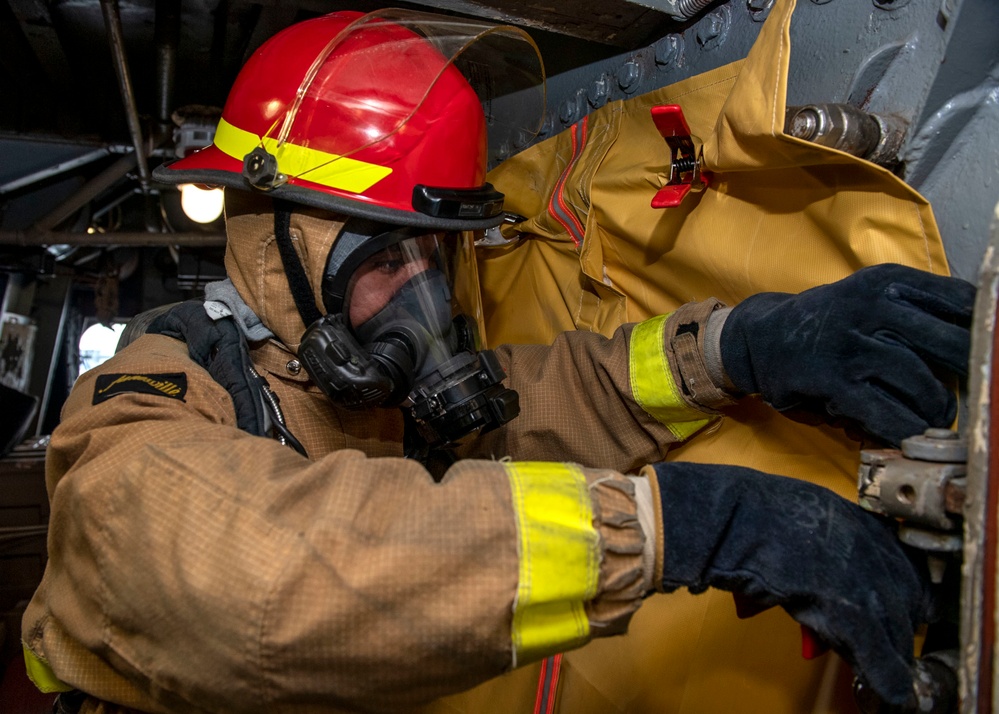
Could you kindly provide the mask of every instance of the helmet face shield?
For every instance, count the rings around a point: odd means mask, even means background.
[[[491,158],[497,156],[504,147],[524,145],[540,131],[545,109],[544,71],[538,49],[528,35],[517,28],[406,10],[385,10],[367,14],[344,28],[316,57],[295,94],[295,99],[263,139],[272,140],[278,149],[286,143],[307,147],[323,146],[324,155],[315,155],[281,173],[305,179],[332,163],[384,142],[398,133],[424,133],[443,116],[453,113],[468,121],[481,110]],[[470,86],[481,105],[476,109],[459,106],[461,98],[473,96],[461,90]],[[465,125],[466,133],[480,134],[479,126]],[[336,117],[336,121],[317,121],[318,117]]]
[[[212,146],[154,170],[155,179],[168,183],[200,183],[267,192],[280,198],[336,212],[389,223],[453,230],[484,229],[502,221],[502,195],[485,182],[488,164],[529,143],[541,128],[545,105],[544,72],[538,48],[522,29],[424,13],[388,10],[374,13],[339,12],[292,25],[263,44],[242,69],[230,92]]]

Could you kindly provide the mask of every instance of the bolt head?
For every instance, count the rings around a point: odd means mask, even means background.
[[[642,67],[636,60],[630,60],[620,67],[617,73],[617,80],[619,85],[624,92],[634,91],[642,78]]]
[[[576,120],[578,116],[578,107],[575,98],[569,98],[562,101],[559,106],[559,120],[564,124],[569,124]]]
[[[679,62],[680,57],[683,47],[683,41],[682,36],[674,33],[667,36],[659,41],[654,45],[655,51],[655,63],[665,68],[670,68]]]
[[[601,107],[606,103],[609,98],[611,89],[611,78],[606,74],[602,74],[592,83],[587,92],[587,99],[590,105],[595,108]]]

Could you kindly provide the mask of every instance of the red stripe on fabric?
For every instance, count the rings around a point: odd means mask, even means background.
[[[542,660],[539,676],[538,686],[533,714],[542,714],[542,707],[544,706],[546,674],[549,658]]]
[[[588,123],[588,115],[571,129],[573,151],[569,162],[559,177],[549,203],[549,212],[568,233],[577,247],[581,246],[584,236],[584,228],[573,213],[569,210],[563,196],[563,191],[569,175],[578,161],[586,142]],[[564,218],[555,207],[556,202],[564,214]],[[577,131],[580,135],[577,140]]]
[[[570,209],[565,201],[564,190],[570,170],[576,165],[585,145],[588,125],[586,116],[578,125],[579,136],[578,141],[576,131],[573,132],[573,157],[569,168],[563,174],[561,182],[558,188],[557,196],[559,205],[576,229],[576,234],[573,234],[577,246],[581,245],[584,234],[584,228]]]
[[[558,688],[560,672],[563,656],[561,653],[556,655],[552,659],[552,674],[549,683],[549,699],[546,714],[554,714],[556,695]]]
[[[558,654],[552,657],[545,658],[542,662],[539,677],[538,687],[534,710],[534,714],[554,714],[556,694],[558,687],[561,664],[564,655]]]

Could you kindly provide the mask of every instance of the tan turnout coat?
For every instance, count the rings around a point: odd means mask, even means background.
[[[592,636],[622,632],[653,579],[634,500],[634,482],[620,475],[661,459],[675,435],[632,399],[629,347],[633,326],[625,326],[611,338],[579,332],[567,334],[552,346],[500,347],[498,355],[521,399],[522,416],[471,445],[439,484],[418,463],[402,458],[402,420],[398,410],[345,411],[334,407],[293,361],[303,327],[289,292],[274,240],[268,201],[229,198],[227,270],[243,298],[279,338],[252,347],[252,360],[278,395],[290,429],[308,450],[309,459],[274,441],[238,430],[230,395],[188,356],[186,344],[162,335],[144,335],[102,366],[81,376],[51,442],[46,471],[52,507],[49,566],[24,619],[24,642],[35,678],[80,689],[100,699],[147,712],[298,712],[401,709],[470,687],[519,665],[582,644]],[[525,591],[524,550],[548,543],[546,514],[526,514],[512,485],[521,462],[573,462],[583,467],[542,464],[543,482],[560,483],[571,470],[581,488],[577,497],[593,537],[593,582],[578,609],[587,619],[572,636],[518,654],[510,631]],[[314,287],[340,223],[320,213],[304,211],[293,216],[292,235]],[[96,393],[100,375],[141,382],[159,392],[127,390],[103,400]],[[682,403],[677,406],[696,429],[709,415]],[[170,385],[183,381],[186,390],[180,397]]]

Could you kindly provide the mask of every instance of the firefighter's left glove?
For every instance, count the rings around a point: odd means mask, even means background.
[[[833,423],[856,424],[867,433],[898,446],[903,438],[922,433],[928,426],[948,427],[954,419],[957,404],[952,388],[940,377],[944,373],[967,375],[970,343],[970,322],[976,288],[964,280],[939,276],[900,265],[886,264],[865,268],[838,282],[810,289],[800,294],[762,293],[748,298],[732,309],[725,319],[719,346],[724,370],[737,393],[760,395],[767,403],[790,416],[813,415]]]
[[[663,516],[663,589],[668,592],[684,587],[697,594],[711,587],[732,592],[762,608],[780,604],[799,623],[808,626],[848,661],[866,684],[888,703],[903,706],[913,703],[914,627],[933,616],[933,593],[924,569],[910,560],[896,536],[892,525],[829,491],[814,484],[734,466],[671,462],[654,466],[662,500]]]

